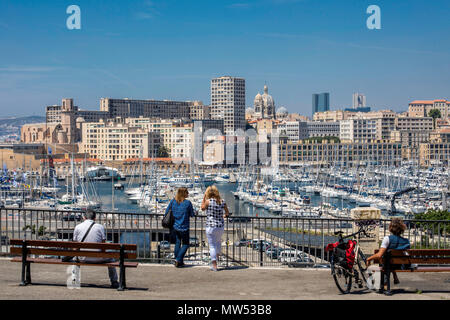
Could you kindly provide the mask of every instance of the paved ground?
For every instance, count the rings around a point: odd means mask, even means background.
[[[25,287],[19,287],[21,264],[11,262],[7,259],[0,259],[0,300],[11,299],[126,299],[208,300],[212,299],[229,300],[332,300],[339,299],[370,300],[374,299],[391,300],[395,299],[408,300],[450,300],[450,273],[418,273],[400,274],[401,284],[394,287],[399,292],[392,297],[388,297],[372,292],[353,289],[354,293],[346,295],[339,294],[328,269],[266,269],[254,268],[230,269],[213,272],[204,267],[192,267],[177,269],[172,266],[148,265],[143,264],[136,269],[128,269],[127,274],[127,284],[130,290],[121,292],[108,288],[109,281],[106,268],[90,267],[82,267],[82,288],[69,290],[66,286],[66,266],[50,265],[32,265],[32,281],[36,284]]]

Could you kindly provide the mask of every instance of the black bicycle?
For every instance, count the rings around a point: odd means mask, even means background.
[[[334,233],[339,237],[339,241],[332,251],[330,262],[331,264],[331,273],[338,288],[341,293],[345,294],[350,292],[352,286],[352,282],[360,288],[367,287],[367,281],[368,277],[366,257],[365,256],[359,245],[359,239],[361,234],[368,236],[364,227],[360,227],[358,231],[350,235],[344,236],[341,230]],[[354,246],[352,250],[354,254],[354,259],[353,263],[348,259],[346,250],[348,249],[349,241],[353,241]],[[348,238],[348,242],[344,240]]]

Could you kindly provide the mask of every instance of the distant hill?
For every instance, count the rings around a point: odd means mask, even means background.
[[[27,124],[38,123],[44,123],[46,120],[46,118],[42,116],[29,116],[25,117],[16,117],[0,118],[0,141],[13,140],[20,140],[20,129],[23,125]]]
[[[28,116],[24,117],[16,117],[0,118],[0,126],[5,124],[9,124],[11,126],[21,126],[25,124],[34,123],[42,123],[46,121],[46,118],[42,116]]]

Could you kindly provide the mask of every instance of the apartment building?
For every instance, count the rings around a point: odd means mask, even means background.
[[[307,139],[309,137],[308,132],[308,127],[307,122],[301,121],[283,121],[277,124],[277,131],[279,136],[286,136],[290,140],[296,141],[297,140]]]
[[[211,79],[211,119],[224,120],[224,130],[226,135],[234,135],[237,129],[245,130],[246,125],[245,120],[245,79],[227,76]]]
[[[64,98],[61,105],[54,105],[46,107],[46,124],[58,124],[62,123],[63,119],[63,115],[67,115],[72,118],[74,123],[76,119],[81,118],[86,122],[97,122],[101,119],[106,120],[109,118],[109,113],[101,111],[91,110],[81,110],[78,106],[74,106],[73,99],[69,98]]]
[[[211,119],[211,106],[205,105],[200,101],[194,101],[192,105],[190,107],[190,114],[189,118],[192,120],[206,120]]]
[[[450,101],[443,99],[438,99],[434,100],[416,100],[410,103],[409,102],[409,106],[408,113],[409,117],[425,117],[429,116],[430,110],[434,109],[438,109],[441,113],[441,118],[445,119],[449,117]]]
[[[414,131],[432,131],[433,129],[433,118],[429,117],[397,117],[396,120],[396,125],[395,125],[397,130]]]
[[[149,132],[158,132],[161,138],[161,144],[167,148],[172,159],[176,159],[184,161],[192,155],[193,145],[194,141],[193,134],[193,122],[189,121],[182,121],[179,119],[172,120],[168,119],[150,118],[138,117],[140,118],[130,118],[122,119],[123,122],[132,127],[138,127]]]
[[[305,163],[317,165],[324,165],[339,164],[344,166],[373,165],[381,165],[396,166],[401,164],[401,144],[384,142],[380,143],[336,143],[324,141],[321,143],[317,143],[306,141],[291,141],[287,139],[280,138],[279,151],[279,164],[282,165]]]
[[[373,119],[352,119],[350,120],[344,120],[340,121],[340,136],[341,141],[358,143],[371,142],[378,140],[377,137],[377,120]]]
[[[434,142],[430,143],[426,143],[420,144],[419,153],[420,165],[425,167],[442,165],[443,166],[448,166],[450,163],[450,143],[438,142]]]
[[[161,141],[159,132],[152,132],[136,127],[131,126],[127,124],[115,122],[105,122],[101,121],[97,123],[84,123],[82,127],[82,141],[79,145],[80,153],[87,153],[93,158],[110,161],[123,160],[142,157],[147,158],[156,157]]]
[[[190,116],[190,107],[195,102],[185,101],[155,100],[138,100],[125,98],[125,99],[102,98],[100,101],[100,110],[109,113],[109,118],[114,118],[118,117],[125,118],[136,118],[141,116],[146,118],[179,119],[184,118],[188,119]]]
[[[336,122],[349,119],[354,112],[339,110],[332,110],[334,111],[315,112],[313,116],[313,121],[334,122]]]
[[[307,121],[308,134],[309,138],[314,137],[332,137],[330,136],[339,137],[340,135],[340,122],[333,122],[313,121],[309,121],[308,123]]]

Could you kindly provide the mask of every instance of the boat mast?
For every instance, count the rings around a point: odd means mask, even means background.
[[[111,175],[111,180],[112,196],[112,211],[115,211],[114,202],[114,182],[113,169],[111,166],[110,170],[111,169],[110,171]]]
[[[74,164],[73,153],[71,156],[71,168],[72,176],[71,180],[72,186],[72,203],[75,203],[75,179]]]
[[[142,146],[140,146],[140,187],[142,187],[143,183],[143,153]]]

